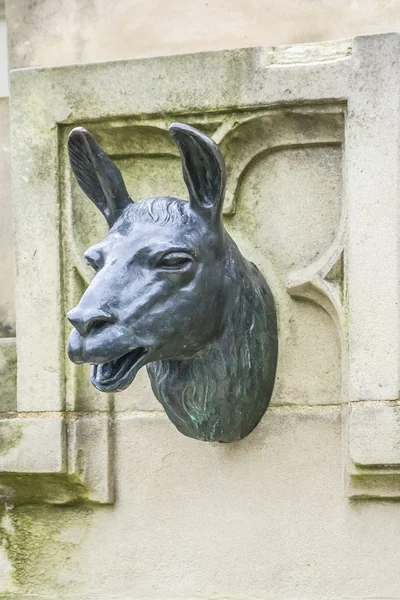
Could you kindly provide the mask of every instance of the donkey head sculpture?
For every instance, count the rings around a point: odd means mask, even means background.
[[[103,214],[111,229],[105,239],[88,250],[84,257],[96,273],[78,306],[67,315],[74,328],[69,338],[68,355],[74,363],[92,363],[91,382],[102,392],[114,392],[126,389],[132,382],[140,368],[146,364],[154,393],[179,431],[190,437],[206,441],[230,442],[246,437],[259,422],[269,403],[274,384],[278,345],[275,307],[270,289],[255,265],[245,259],[224,228],[222,221],[222,208],[226,176],[224,161],[216,144],[197,130],[182,124],[172,124],[169,130],[180,152],[184,178],[189,194],[189,202],[169,197],[157,197],[134,203],[128,194],[119,169],[83,127],[74,128],[69,137],[69,156],[73,171],[81,188]]]

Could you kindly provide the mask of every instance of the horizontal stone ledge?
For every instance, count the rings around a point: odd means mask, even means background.
[[[68,422],[79,418],[90,417],[99,417],[112,416],[115,420],[129,418],[147,419],[162,418],[168,419],[164,410],[160,404],[160,408],[142,409],[135,408],[110,411],[111,410],[97,411],[78,411],[24,412],[17,411],[6,413],[0,413],[0,423],[4,421],[11,421],[17,417],[19,420],[36,418],[45,421],[52,418],[63,418]],[[269,404],[267,415],[273,412],[278,413],[282,412],[295,414],[300,413],[315,413],[319,411],[332,412],[340,412],[347,403],[342,400],[337,402],[327,403],[273,403]]]
[[[346,496],[350,498],[360,500],[387,499],[396,500],[400,499],[400,472],[393,472],[391,473],[383,473],[355,475],[354,473],[348,477],[346,492]]]
[[[113,503],[114,498],[113,465],[113,422],[109,415],[100,414],[77,416],[66,418],[63,413],[37,417],[27,416],[0,419],[0,501],[12,504],[42,503],[59,504],[67,504],[75,502],[91,502],[103,504]]]
[[[348,450],[346,481],[346,496],[355,499],[400,499],[400,405],[396,402],[378,401],[351,403],[347,432]]]
[[[90,489],[86,486],[76,477],[66,474],[32,473],[0,473],[0,503],[13,505],[36,504],[60,504],[62,505],[90,501]]]

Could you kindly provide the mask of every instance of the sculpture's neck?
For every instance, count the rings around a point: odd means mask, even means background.
[[[275,365],[272,340],[276,335],[273,300],[263,278],[257,270],[240,256],[236,256],[237,248],[233,245],[230,259],[236,261],[235,268],[237,279],[230,278],[232,290],[228,290],[228,302],[225,322],[221,335],[191,359],[158,361],[147,365],[154,393],[165,409],[170,419],[182,433],[198,439],[224,441],[230,441],[241,438],[252,430],[265,410],[271,390],[266,389],[273,381]]]

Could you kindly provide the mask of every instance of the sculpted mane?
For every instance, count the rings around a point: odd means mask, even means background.
[[[207,441],[227,442],[241,439],[252,431],[264,413],[272,391],[275,374],[277,338],[276,321],[270,317],[275,311],[272,295],[257,267],[243,258],[232,239],[226,233],[229,246],[225,276],[228,283],[228,303],[221,336],[189,360],[162,360],[147,365],[153,391],[177,429],[186,435]]]
[[[120,220],[128,221],[130,224],[135,223],[141,223],[150,222],[164,224],[171,224],[178,223],[180,226],[189,224],[190,219],[189,202],[171,197],[156,197],[137,202],[126,209]]]

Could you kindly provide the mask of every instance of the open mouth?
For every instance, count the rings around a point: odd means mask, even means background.
[[[92,365],[91,376],[91,380],[94,386],[99,390],[103,392],[113,392],[125,390],[131,384],[139,369],[142,365],[148,352],[148,348],[139,347],[118,358],[108,362],[100,364]]]

